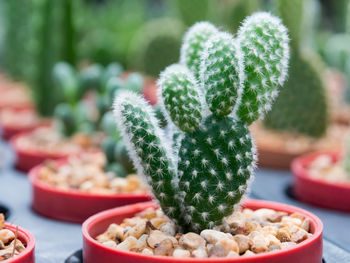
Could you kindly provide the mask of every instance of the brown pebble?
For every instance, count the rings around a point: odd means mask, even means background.
[[[183,235],[182,235],[180,239],[179,240],[179,244],[186,249],[188,249],[193,250],[206,245],[206,241],[199,235],[195,233],[191,232],[188,233]]]
[[[156,255],[167,256],[172,255],[173,251],[173,242],[169,239],[165,239],[160,242],[160,243],[155,246],[154,253]]]
[[[286,227],[284,227],[280,229],[277,232],[277,233],[276,237],[282,242],[287,242],[291,241],[291,236],[288,228]]]
[[[216,244],[210,248],[209,253],[209,257],[224,257],[226,256],[224,247],[223,246],[219,244]]]
[[[239,249],[239,253],[241,254],[250,249],[251,244],[251,240],[246,236],[241,234],[234,236],[234,240],[237,242]]]

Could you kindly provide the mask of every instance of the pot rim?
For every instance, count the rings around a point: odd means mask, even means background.
[[[28,134],[33,131],[28,131],[30,132],[22,132],[15,135],[10,139],[10,143],[15,150],[17,154],[24,155],[34,158],[56,159],[61,159],[65,158],[70,155],[72,155],[70,153],[48,152],[43,151],[36,149],[29,149],[31,150],[21,148],[18,144],[18,140],[22,137],[26,136]],[[76,153],[71,153],[74,154]]]
[[[44,191],[50,192],[53,194],[78,197],[81,198],[94,198],[113,199],[117,198],[120,199],[141,198],[147,196],[147,197],[151,196],[146,192],[134,193],[117,193],[113,194],[101,193],[89,193],[77,190],[72,189],[66,190],[60,189],[50,185],[44,182],[39,179],[39,170],[43,167],[43,163],[32,168],[29,172],[29,180],[33,187],[40,189]],[[67,159],[58,159],[60,160],[54,161],[60,165],[67,163]]]
[[[26,244],[25,249],[19,254],[16,257],[6,260],[6,262],[11,263],[18,263],[34,252],[35,246],[35,238],[33,234],[27,230],[23,228],[18,226],[18,239],[19,239]],[[5,229],[8,229],[15,233],[16,230],[16,225],[9,223],[5,223]]]
[[[333,164],[339,160],[341,155],[341,151],[319,151],[305,154],[293,160],[291,166],[291,170],[295,176],[303,180],[309,181],[309,182],[317,184],[344,190],[350,190],[350,182],[342,181],[339,182],[335,181],[335,182],[324,180],[318,179],[311,176],[310,175],[306,168],[318,157],[322,155],[328,155],[332,157]]]
[[[145,202],[132,205],[106,210],[90,217],[83,223],[82,228],[83,239],[84,239],[96,246],[105,250],[109,253],[122,255],[125,256],[131,256],[139,260],[146,259],[150,260],[155,259],[159,261],[168,263],[175,262],[181,263],[190,262],[206,262],[210,263],[219,262],[227,262],[228,258],[177,258],[166,256],[162,256],[146,255],[134,252],[117,250],[103,245],[97,242],[94,238],[90,236],[89,231],[94,224],[95,223],[109,218],[118,213],[129,212],[138,212],[150,207],[158,207],[154,202]],[[293,251],[297,251],[303,249],[320,238],[322,238],[323,228],[323,223],[317,216],[303,209],[297,207],[271,201],[248,199],[241,205],[244,207],[250,208],[254,210],[261,208],[268,208],[280,211],[284,211],[289,213],[298,212],[309,219],[314,227],[314,232],[312,236],[293,247],[284,250],[274,251],[254,255],[247,257],[230,258],[230,262],[256,262],[256,260],[267,259],[281,255],[293,253]]]

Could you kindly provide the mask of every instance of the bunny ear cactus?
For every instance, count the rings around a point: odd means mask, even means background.
[[[322,77],[322,70],[319,68],[323,61],[318,61],[313,55],[305,53],[301,54],[296,53],[291,59],[290,76],[286,82],[285,86],[281,91],[272,109],[266,117],[264,121],[265,126],[271,129],[298,133],[317,138],[325,134],[329,121],[328,105],[325,86]]]
[[[201,47],[200,56],[199,78],[194,66],[194,73],[184,63],[171,65],[162,72],[159,80],[161,105],[175,131],[179,140],[173,142],[167,138],[159,125],[152,108],[138,95],[128,92],[120,94],[115,101],[114,108],[115,118],[121,131],[132,159],[140,174],[145,176],[164,212],[183,229],[197,232],[220,225],[224,217],[230,215],[247,190],[256,162],[256,151],[248,126],[268,109],[276,92],[275,88],[283,83],[288,62],[288,39],[286,29],[278,19],[267,13],[257,13],[246,19],[241,28],[238,39],[234,39],[230,34],[215,30],[209,39],[204,37],[191,42],[199,33],[193,28],[203,29],[196,24],[186,35],[184,44],[188,49]],[[183,61],[188,62],[193,58],[184,58]],[[181,52],[187,52],[184,47]]]

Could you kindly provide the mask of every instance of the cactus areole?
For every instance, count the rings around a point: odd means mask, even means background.
[[[125,92],[118,95],[114,104],[114,113],[131,157],[140,175],[145,176],[155,196],[164,212],[184,231],[192,231],[197,232],[220,225],[224,217],[231,214],[246,192],[256,164],[256,153],[254,142],[248,129],[248,125],[265,114],[270,108],[272,102],[277,93],[277,88],[282,85],[286,77],[289,57],[288,32],[279,19],[267,13],[255,13],[243,22],[236,39],[228,33],[221,32],[212,25],[206,22],[198,23],[191,27],[184,38],[180,63],[169,66],[160,74],[159,85],[159,99],[164,112],[168,119],[171,132],[165,133],[160,127],[152,109],[144,99],[131,92]]]

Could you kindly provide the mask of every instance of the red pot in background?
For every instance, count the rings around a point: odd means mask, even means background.
[[[81,223],[89,217],[101,211],[112,208],[135,203],[148,201],[152,198],[146,193],[130,193],[106,194],[86,193],[75,190],[71,190],[67,191],[58,189],[47,184],[39,180],[39,171],[42,167],[42,164],[33,168],[29,173],[29,177],[32,187],[32,208],[38,213],[46,217],[62,221],[65,221],[77,223]],[[60,160],[59,163],[64,164],[66,160]]]
[[[124,218],[128,218],[150,207],[156,207],[155,203],[149,202],[136,204],[108,210],[95,215],[86,220],[82,226],[83,238],[83,253],[84,263],[126,262],[131,263],[149,263],[153,262],[164,263],[179,263],[192,262],[197,263],[201,262],[212,263],[216,262],[225,263],[251,263],[255,262],[264,263],[294,263],[298,262],[317,263],[321,263],[323,247],[322,239],[323,225],[319,218],[312,214],[302,209],[295,207],[283,204],[268,201],[248,200],[244,202],[243,207],[249,208],[255,210],[261,208],[268,208],[289,213],[298,212],[310,220],[310,226],[313,236],[294,247],[284,250],[253,255],[249,257],[227,258],[208,258],[204,259],[188,258],[177,258],[169,257],[144,255],[139,253],[122,251],[107,247],[97,242],[94,238],[98,235],[104,232],[111,223],[121,223]]]
[[[14,123],[8,124],[4,123],[0,123],[2,130],[2,136],[4,140],[9,140],[14,136],[21,133],[28,132],[29,132],[39,127],[52,125],[52,121],[50,120],[40,120],[40,121],[33,123],[29,125],[23,125],[23,123]],[[34,109],[33,108],[25,107],[24,108],[18,107],[20,108],[11,108],[10,110],[16,111],[21,112],[35,113]],[[5,110],[9,110],[10,109],[3,109]]]
[[[10,142],[17,156],[16,164],[15,165],[18,170],[25,172],[27,172],[32,168],[40,164],[46,160],[50,159],[51,160],[55,160],[67,158],[69,154],[57,152],[58,153],[50,153],[38,151],[34,150],[36,149],[32,149],[30,150],[21,148],[18,142],[21,137],[26,135],[26,133],[21,133],[11,138]]]
[[[18,227],[18,239],[25,245],[25,249],[18,255],[12,258],[5,260],[4,263],[35,263],[35,257],[34,253],[35,247],[35,239],[33,235],[28,231],[20,227]],[[4,228],[11,230],[14,234],[16,231],[16,226],[6,223]]]
[[[304,155],[294,160],[291,166],[292,171],[294,175],[294,185],[293,189],[296,197],[300,200],[309,203],[319,206],[347,212],[350,212],[350,183],[342,182],[331,182],[311,177],[307,170],[307,169],[313,161],[321,155],[325,155],[326,154],[330,156],[334,163],[340,159],[340,152],[318,152],[315,153]]]

